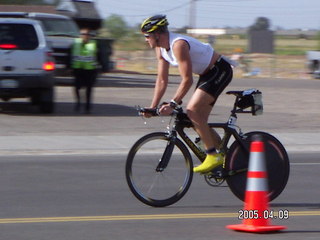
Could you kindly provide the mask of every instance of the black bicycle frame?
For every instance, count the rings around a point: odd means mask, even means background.
[[[236,130],[230,127],[228,123],[209,123],[209,127],[211,128],[218,129],[223,129],[225,133],[220,146],[219,145],[219,150],[223,151],[226,155],[227,147],[227,145],[231,137],[232,136],[233,136],[243,149],[249,153],[249,151],[244,144],[242,139]],[[195,143],[191,140],[185,132],[184,130],[185,126],[179,123],[177,123],[175,128],[180,137],[184,140],[184,141],[201,162],[203,162],[206,157],[206,153],[197,147]]]
[[[167,166],[172,154],[177,137],[177,133],[183,140],[197,157],[202,163],[206,159],[206,153],[195,144],[184,131],[185,128],[189,128],[193,127],[192,121],[188,118],[186,114],[181,111],[176,113],[177,114],[175,120],[172,130],[168,133],[168,137],[169,141],[156,169],[157,173],[163,171]],[[218,149],[227,155],[228,149],[228,144],[232,135],[240,145],[244,152],[249,155],[249,149],[245,145],[243,140],[235,128],[231,127],[229,123],[209,123],[209,127],[215,129],[224,129],[224,135],[221,143]],[[232,112],[231,110],[231,116],[236,117],[237,107],[235,102]],[[240,113],[247,113],[241,110]]]

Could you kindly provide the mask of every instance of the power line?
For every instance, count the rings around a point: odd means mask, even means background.
[[[276,7],[270,6],[271,0],[175,0],[175,5],[171,6],[173,1],[161,0],[163,1],[136,0],[134,5],[125,4],[127,0],[120,1],[118,0],[108,0],[108,14],[117,14],[130,19],[131,24],[139,22],[144,18],[159,13],[167,15],[169,19],[173,19],[177,26],[195,26],[197,19],[197,24],[202,27],[221,26],[242,26],[251,24],[257,17],[262,16],[269,18],[276,25],[283,24],[291,27],[306,26],[315,27],[315,22],[320,23],[318,12],[320,5],[320,1],[295,1],[288,2],[284,1],[278,1]],[[192,4],[197,5],[192,8]],[[302,20],[305,18],[310,20]]]
[[[144,17],[154,15],[160,13],[166,13],[174,11],[178,9],[184,8],[190,4],[189,2],[185,2],[185,3],[180,4],[174,7],[162,10],[160,10],[156,12],[150,12],[142,14],[134,14],[124,15],[127,17]],[[130,5],[130,8],[120,8],[123,10],[127,10],[132,11],[132,7]],[[143,6],[143,4],[139,4],[139,12],[144,12],[141,10],[141,6]],[[149,0],[147,5],[149,10],[150,5],[150,1]],[[120,1],[114,1],[117,3]],[[119,8],[114,8],[117,9]]]

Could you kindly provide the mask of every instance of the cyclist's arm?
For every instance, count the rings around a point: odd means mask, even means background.
[[[157,107],[159,104],[167,88],[168,83],[169,67],[169,63],[163,58],[162,57],[160,53],[160,49],[158,48],[156,48],[156,53],[158,61],[158,72],[156,82],[153,99],[150,107],[153,108]]]
[[[175,56],[178,62],[179,71],[181,76],[182,80],[173,98],[174,101],[178,103],[182,101],[183,98],[187,93],[191,87],[193,82],[192,68],[191,57],[190,59],[189,49],[189,45],[186,41],[182,40],[178,40],[174,45],[173,50]]]

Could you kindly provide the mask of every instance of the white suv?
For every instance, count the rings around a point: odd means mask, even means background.
[[[0,98],[6,101],[12,98],[30,97],[32,102],[39,105],[41,113],[49,113],[53,112],[54,106],[54,79],[53,74],[55,67],[54,61],[51,55],[51,51],[47,44],[43,31],[40,25],[37,21],[29,19],[7,18],[0,18]]]

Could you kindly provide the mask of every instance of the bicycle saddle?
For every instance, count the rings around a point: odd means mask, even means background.
[[[230,91],[226,92],[226,94],[231,95],[231,94],[236,96],[239,97],[250,95],[253,93],[259,92],[259,90],[255,89],[251,88],[253,89],[250,89],[242,91]]]
[[[242,95],[243,91],[229,91],[225,93],[229,95],[234,95],[239,97],[242,96],[244,95]]]

